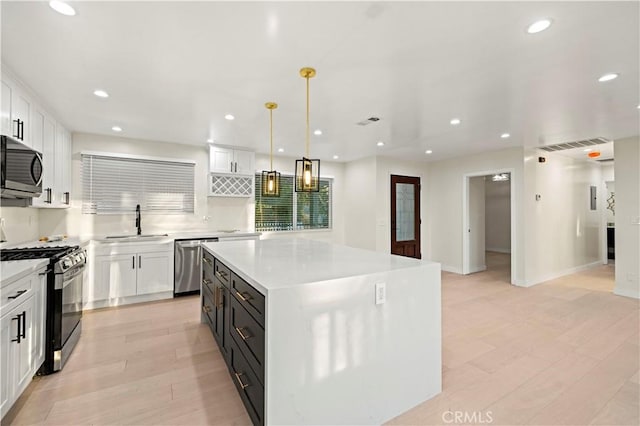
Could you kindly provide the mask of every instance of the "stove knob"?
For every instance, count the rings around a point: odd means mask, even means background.
[[[63,268],[67,269],[68,268],[71,266],[71,261],[67,259],[63,261]]]

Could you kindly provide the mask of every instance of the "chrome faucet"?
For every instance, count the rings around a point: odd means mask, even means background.
[[[138,203],[136,206],[136,219],[137,235],[141,235],[141,217],[140,206]]]

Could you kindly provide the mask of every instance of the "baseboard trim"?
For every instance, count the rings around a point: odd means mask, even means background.
[[[124,305],[154,301],[173,298],[173,291],[171,291],[149,294],[103,300],[88,302],[83,305],[83,310],[90,310],[111,307],[115,307]]]
[[[500,248],[486,248],[485,251],[495,252],[499,253],[508,254],[512,253],[510,249]]]
[[[616,295],[632,298],[636,299],[640,299],[640,289],[621,289],[616,286],[614,289],[613,293]]]
[[[572,274],[603,265],[599,259],[598,261],[575,267],[566,269],[562,271],[550,274],[547,274],[537,278],[529,280],[524,280],[522,287],[529,287],[568,275]]]
[[[441,264],[441,270],[447,272],[458,274],[462,275],[462,271],[461,268],[455,267],[448,265]]]
[[[487,269],[486,265],[482,265],[478,266],[471,266],[470,269],[469,274],[479,272],[485,271]]]

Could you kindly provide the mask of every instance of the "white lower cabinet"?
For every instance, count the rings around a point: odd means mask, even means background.
[[[28,385],[44,359],[45,329],[46,299],[46,281],[43,275],[39,275],[43,269],[8,285],[3,284],[3,294],[9,294],[17,297],[12,297],[10,302],[4,304],[0,321],[0,418],[4,416]]]
[[[162,294],[168,295],[173,289],[173,241],[156,244],[141,244],[129,243],[96,245],[94,249],[94,259],[93,264],[94,270],[92,284],[85,288],[85,304],[87,308],[107,306],[114,306],[127,303],[142,301],[138,296]],[[121,300],[128,297],[130,300]]]
[[[173,277],[171,265],[173,265],[173,257],[171,253],[161,253],[144,253],[138,254],[137,284],[136,286],[137,294],[148,294],[169,291],[173,291]]]

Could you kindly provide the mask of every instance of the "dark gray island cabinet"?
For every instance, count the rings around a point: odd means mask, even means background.
[[[441,333],[440,266],[436,263],[405,258],[304,239],[219,242],[203,246],[201,305],[201,320],[209,326],[253,424],[381,424],[441,392]]]

